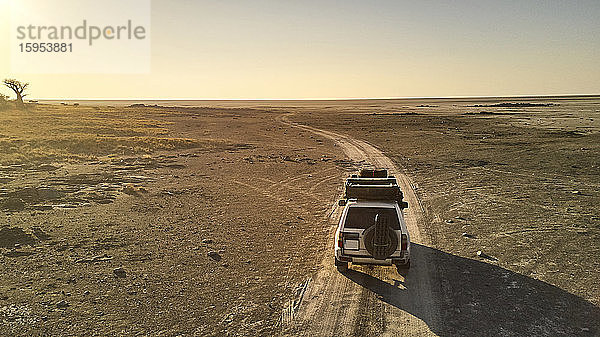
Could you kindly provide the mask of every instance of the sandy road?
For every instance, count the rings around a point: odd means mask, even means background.
[[[352,266],[348,272],[340,273],[333,265],[333,237],[334,225],[332,229],[331,250],[326,253],[320,271],[305,291],[302,301],[292,320],[284,323],[284,334],[307,336],[370,336],[374,335],[391,336],[419,336],[436,335],[435,331],[439,331],[439,321],[435,301],[430,286],[431,258],[425,249],[414,249],[430,244],[421,229],[424,223],[423,208],[415,193],[409,178],[387,157],[379,150],[368,143],[340,134],[307,126],[289,121],[285,116],[281,116],[280,121],[289,126],[299,128],[333,140],[344,152],[349,159],[387,169],[396,176],[410,207],[405,211],[405,218],[412,242],[416,244],[412,246],[411,269],[404,275],[399,275],[394,267]],[[339,209],[335,209],[330,218],[333,226],[339,218]]]

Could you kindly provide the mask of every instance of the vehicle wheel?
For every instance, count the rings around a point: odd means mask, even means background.
[[[405,272],[409,270],[410,268],[410,259],[407,263],[403,264],[397,264],[396,266],[398,271],[401,272],[399,271]]]
[[[335,259],[335,265],[339,271],[346,271],[348,268],[348,262],[344,262],[340,261],[336,258]]]

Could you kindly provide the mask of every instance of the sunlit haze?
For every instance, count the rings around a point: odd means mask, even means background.
[[[571,2],[559,1],[328,1],[175,1],[157,0],[152,2],[151,73],[141,75],[80,75],[10,74],[9,49],[8,0],[0,0],[0,76],[17,78],[31,83],[31,97],[37,98],[160,99],[280,99],[523,95],[600,94],[600,68],[597,63],[600,52],[600,2],[596,0]],[[12,94],[6,87],[0,93]]]

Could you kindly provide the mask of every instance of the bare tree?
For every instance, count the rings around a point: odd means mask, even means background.
[[[27,88],[29,85],[29,83],[23,83],[15,79],[5,79],[4,84],[9,88],[14,91],[17,96],[16,100],[16,104],[17,108],[21,109],[25,108],[23,100],[23,96],[24,97],[28,95],[23,93]]]

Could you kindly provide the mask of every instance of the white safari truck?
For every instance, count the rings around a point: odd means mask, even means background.
[[[346,180],[344,198],[339,201],[339,205],[344,207],[335,236],[335,264],[340,271],[346,270],[349,264],[394,265],[401,271],[410,268],[410,237],[408,233],[402,211],[409,206],[403,199],[403,195],[394,176],[388,176],[387,170],[375,169],[362,169],[358,175],[353,175]]]

